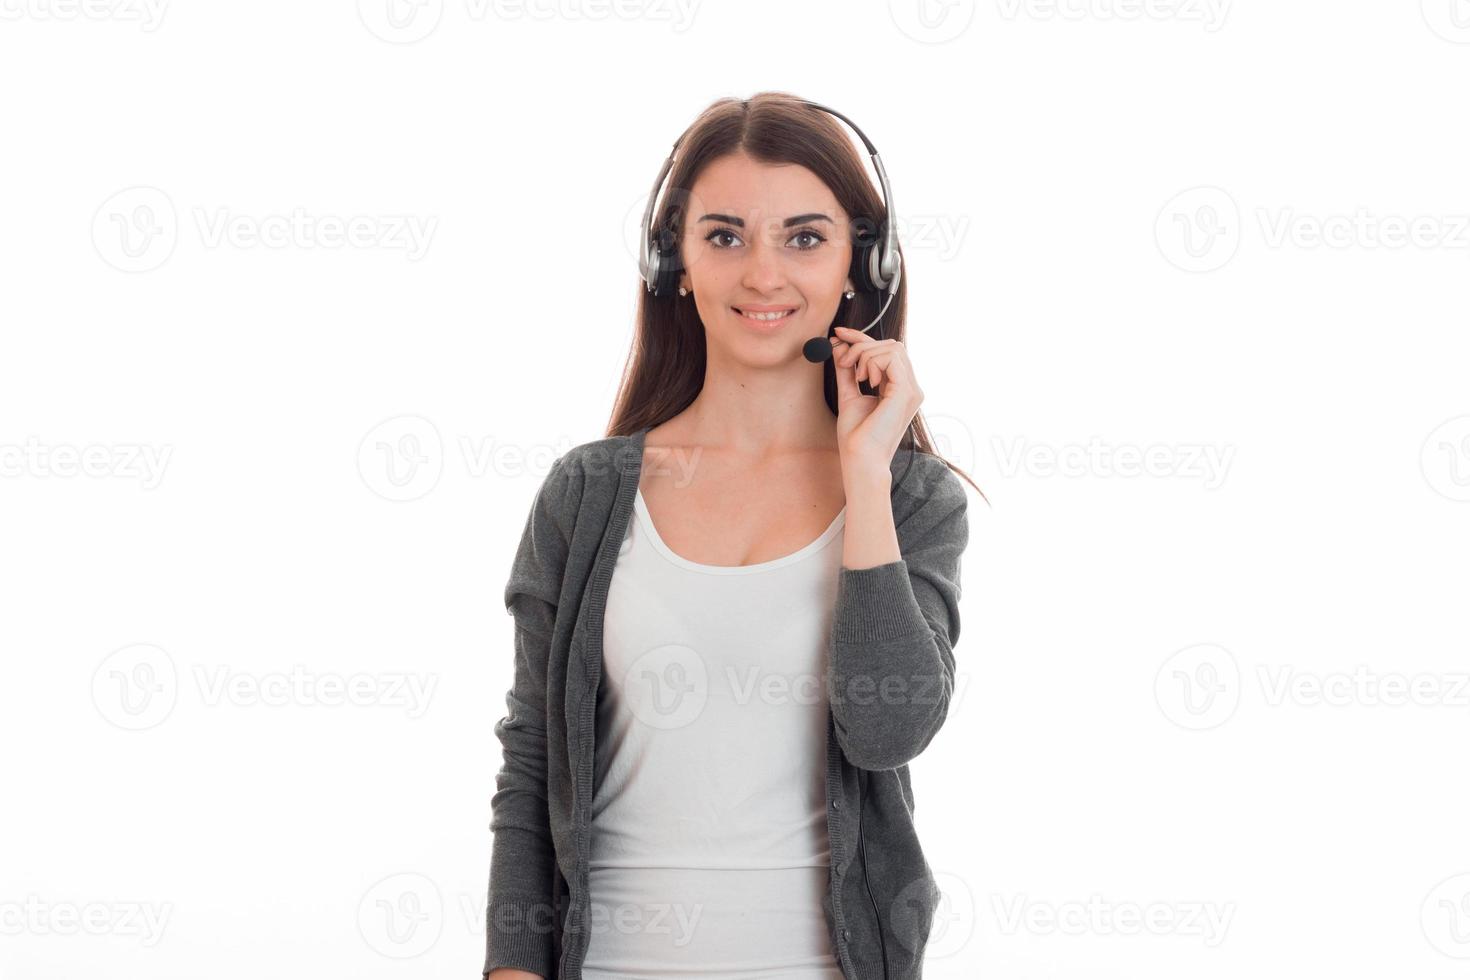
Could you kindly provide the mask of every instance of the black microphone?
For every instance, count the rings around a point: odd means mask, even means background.
[[[820,363],[832,357],[832,343],[827,337],[817,337],[811,339],[804,344],[803,353],[806,359],[813,363]]]
[[[821,363],[831,358],[833,353],[830,339],[824,336],[813,338],[806,342],[803,347],[804,358],[813,363]],[[866,332],[870,330],[880,321],[894,297],[896,290],[890,289],[887,297],[877,316],[859,332]],[[865,394],[871,393],[865,390]]]

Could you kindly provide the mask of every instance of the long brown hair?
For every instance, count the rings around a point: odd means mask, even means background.
[[[765,91],[743,100],[729,97],[716,100],[699,115],[680,140],[652,228],[670,230],[679,242],[682,225],[682,209],[701,170],[717,159],[740,151],[765,164],[800,164],[824,180],[850,219],[850,227],[878,227],[887,217],[882,196],[868,176],[855,146],[837,119],[788,93]],[[662,423],[687,408],[703,387],[706,360],[705,331],[694,305],[672,296],[655,297],[639,278],[637,285],[637,326],[606,435],[622,437]],[[867,324],[876,317],[886,293],[857,292],[852,300],[840,304],[832,325]],[[985,496],[968,474],[937,453],[921,412],[917,413],[899,447],[905,454],[910,447],[937,457]],[[911,280],[907,265],[881,327],[885,338],[905,340],[906,294]],[[834,358],[823,365],[824,397],[834,416],[838,414]]]

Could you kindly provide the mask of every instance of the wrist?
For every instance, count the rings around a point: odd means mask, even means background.
[[[892,473],[886,461],[869,460],[871,461],[844,461],[842,479],[845,489],[850,495],[854,492],[870,493],[880,489],[886,491],[891,490],[892,480]]]

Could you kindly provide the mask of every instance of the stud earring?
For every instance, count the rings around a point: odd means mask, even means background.
[[[854,297],[855,293],[853,290],[849,290],[844,293],[844,297],[849,300],[850,300]]]
[[[680,286],[678,291],[680,296],[688,296],[688,290],[685,286]]]

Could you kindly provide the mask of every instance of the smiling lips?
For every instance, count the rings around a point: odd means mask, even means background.
[[[796,308],[783,306],[751,305],[742,307],[732,307],[743,319],[754,324],[770,325],[780,322],[794,314]]]

